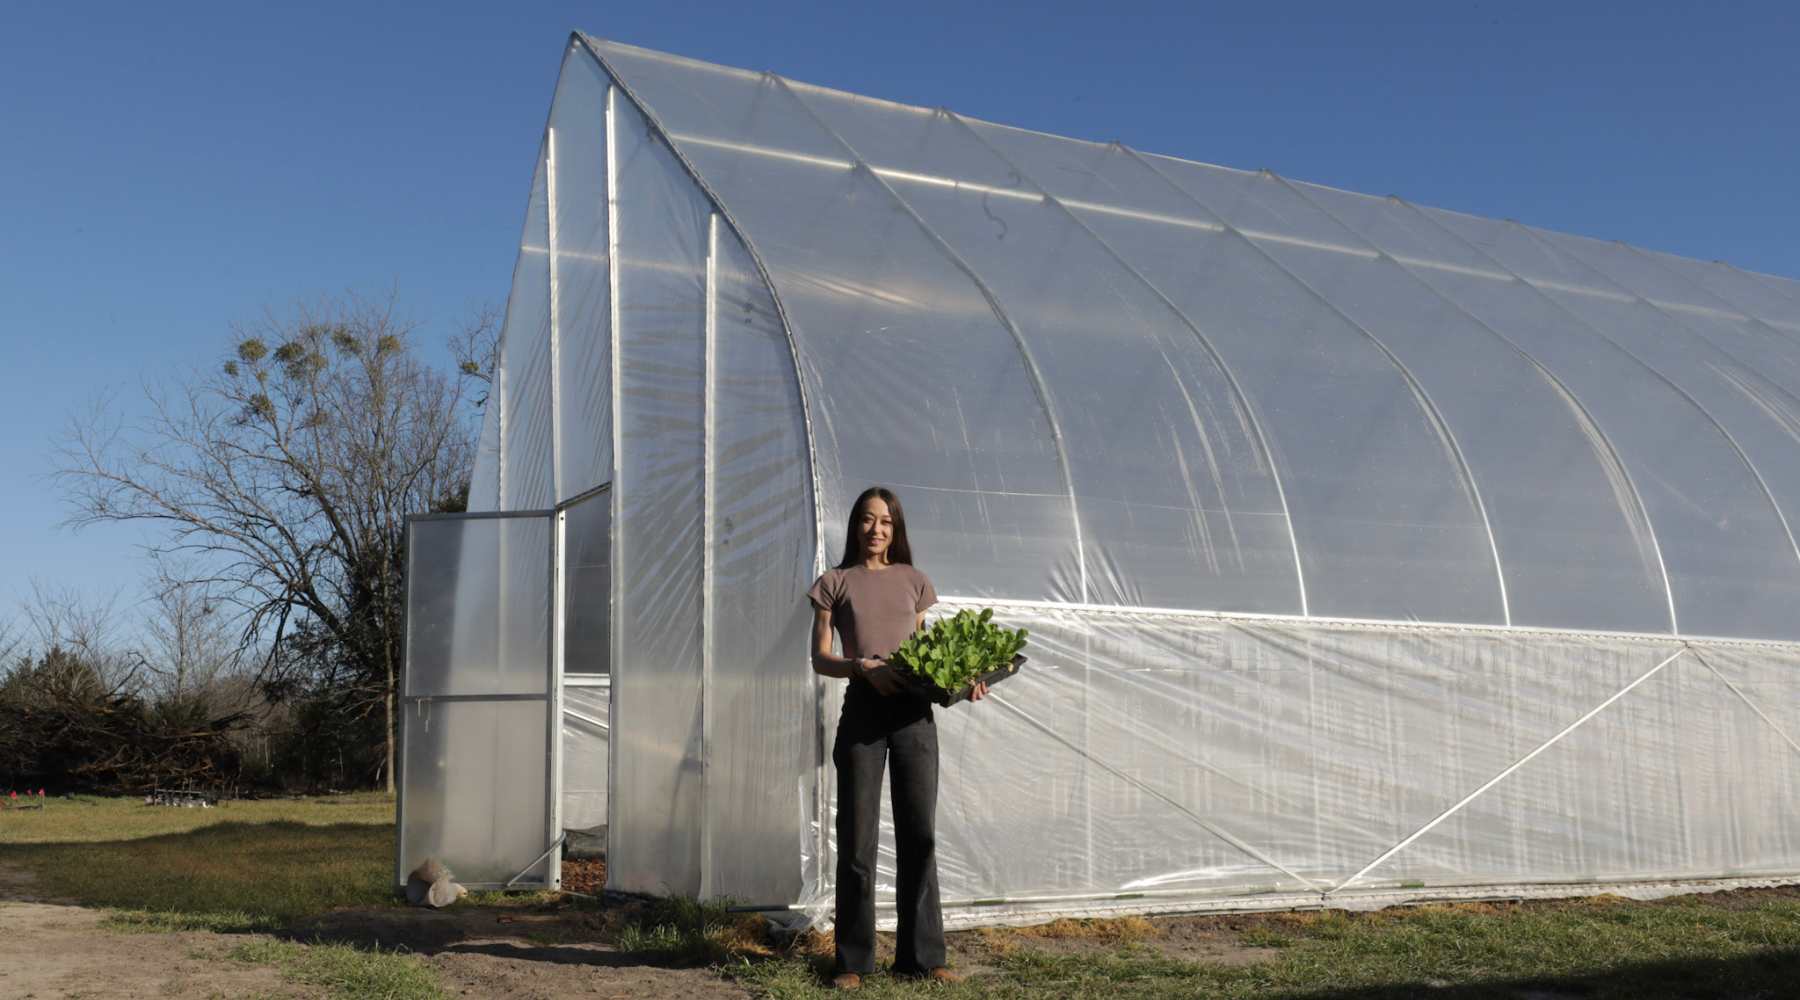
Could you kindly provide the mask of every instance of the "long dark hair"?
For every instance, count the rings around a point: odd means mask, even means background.
[[[873,486],[861,492],[850,511],[846,532],[843,555],[836,568],[848,569],[861,563],[863,556],[859,539],[858,525],[869,501],[878,498],[886,502],[893,524],[887,559],[892,563],[912,564],[912,557],[906,531],[904,514],[899,500],[893,492],[883,486]]]

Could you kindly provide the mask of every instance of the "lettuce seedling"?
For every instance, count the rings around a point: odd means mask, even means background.
[[[1026,629],[1008,630],[992,623],[993,610],[989,608],[978,612],[966,609],[911,636],[889,657],[889,661],[942,705],[967,694],[967,689],[986,675],[999,671],[1002,677],[1010,674],[1013,660],[1026,643]]]

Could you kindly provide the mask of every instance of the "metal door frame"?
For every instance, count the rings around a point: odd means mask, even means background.
[[[396,701],[399,711],[398,748],[395,765],[396,795],[395,867],[396,886],[404,887],[408,873],[401,852],[406,820],[406,764],[410,710],[423,703],[544,701],[546,714],[545,829],[547,839],[546,851],[508,882],[463,883],[468,889],[515,889],[528,871],[547,861],[544,882],[531,888],[560,889],[561,800],[562,626],[562,566],[563,528],[568,502],[551,509],[453,513],[411,514],[406,517],[407,570],[404,595],[405,645]],[[548,580],[549,602],[545,694],[413,695],[409,693],[414,646],[412,636],[414,525],[423,522],[537,518],[549,522]],[[570,501],[577,502],[598,491],[590,491]]]

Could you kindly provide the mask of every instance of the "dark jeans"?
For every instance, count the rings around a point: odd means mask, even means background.
[[[881,789],[887,762],[891,759],[893,816],[898,859],[896,956],[893,968],[898,975],[923,973],[946,963],[934,835],[938,772],[938,744],[936,726],[927,706],[923,715],[893,726],[894,719],[857,705],[852,697],[840,722],[833,752],[838,778],[836,894],[836,965],[838,972],[872,973],[875,963],[875,884]]]

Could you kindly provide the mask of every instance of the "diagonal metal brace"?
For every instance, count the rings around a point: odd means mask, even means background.
[[[1455,813],[1600,713],[1612,704],[1659,672],[1690,649],[1684,641],[1681,648],[1577,719],[1441,813],[1400,842],[1384,852],[1359,871],[1326,892],[1325,897],[1335,894],[1355,882],[1427,833]]]
[[[1111,774],[1168,805],[1210,833],[1252,858],[1315,890],[1322,889],[1321,885],[1294,872],[1242,840],[1205,819],[1174,799],[1106,762],[1056,732],[1052,728],[1000,697],[990,693],[986,698],[1013,713],[1035,728],[1072,750],[1085,759]]]

